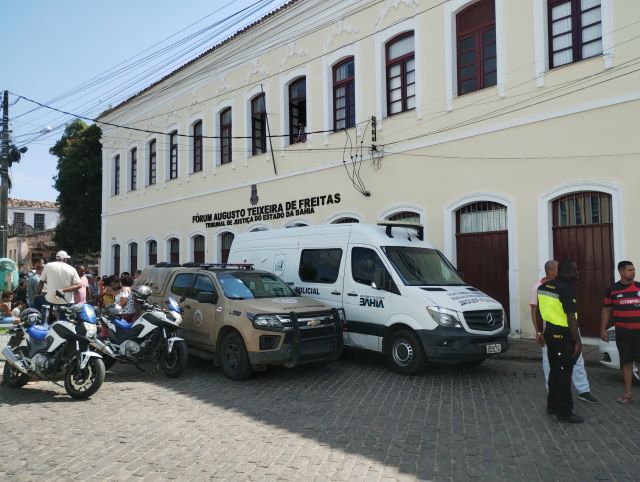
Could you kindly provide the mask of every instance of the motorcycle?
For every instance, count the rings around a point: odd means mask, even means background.
[[[149,374],[155,373],[160,365],[167,376],[173,378],[181,376],[185,369],[188,361],[188,354],[186,344],[183,338],[175,336],[182,320],[181,314],[182,309],[173,298],[169,298],[167,311],[162,309],[156,305],[146,302],[142,302],[140,307],[142,314],[133,322],[129,322],[121,318],[119,305],[110,305],[104,309],[100,322],[102,326],[108,328],[108,335],[100,334],[97,339],[113,352],[114,357],[105,357],[105,364],[108,371],[117,361],[126,364],[133,364],[142,371]],[[139,365],[153,362],[153,368],[146,372]]]
[[[4,383],[11,388],[21,388],[31,379],[53,381],[64,380],[64,388],[71,397],[78,399],[87,399],[97,392],[105,379],[105,368],[101,355],[89,349],[91,337],[97,334],[96,317],[92,305],[75,305],[57,307],[67,316],[67,320],[58,320],[50,324],[42,324],[43,318],[41,313],[34,309],[26,309],[21,313],[19,324],[12,325],[8,328],[12,336],[2,352],[6,360],[3,373]]]

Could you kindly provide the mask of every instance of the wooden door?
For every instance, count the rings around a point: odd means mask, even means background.
[[[611,215],[611,197],[605,193],[591,192],[579,192],[565,196],[553,202],[553,251],[555,260],[570,259],[577,263],[579,274],[576,284],[576,291],[578,310],[578,321],[582,335],[598,337],[599,333],[600,316],[605,288],[613,281],[614,264],[613,251],[613,227]]]
[[[462,271],[465,282],[481,290],[501,303],[505,311],[505,316],[509,319],[510,306],[509,299],[509,260],[508,247],[507,216],[506,207],[500,204],[491,202],[477,202],[459,209],[456,214],[456,223],[457,227],[456,242],[457,268]]]

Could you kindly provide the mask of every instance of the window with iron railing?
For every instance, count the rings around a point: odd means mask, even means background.
[[[34,216],[34,230],[39,231],[43,231],[45,228],[45,215],[41,213],[35,213]]]

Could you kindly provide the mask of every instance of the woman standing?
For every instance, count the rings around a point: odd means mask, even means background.
[[[122,308],[122,318],[130,322],[134,321],[135,311],[135,305],[131,289],[134,281],[132,276],[128,274],[121,276],[120,282],[122,287],[115,297],[115,303],[119,304]]]

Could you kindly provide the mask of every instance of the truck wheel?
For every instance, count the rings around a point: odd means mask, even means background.
[[[221,365],[223,372],[227,378],[237,381],[247,379],[253,374],[253,368],[250,363],[245,345],[240,335],[236,332],[232,332],[225,336],[221,343],[220,354]]]
[[[400,329],[391,333],[385,341],[385,355],[392,370],[405,375],[412,375],[420,372],[424,367],[426,363],[426,357],[419,341],[414,333],[407,329]]]

